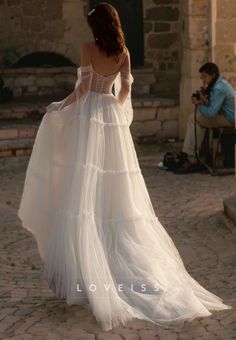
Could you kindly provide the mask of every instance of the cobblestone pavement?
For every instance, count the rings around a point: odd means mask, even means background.
[[[0,339],[22,339],[26,340],[39,339],[123,340],[146,340],[159,339],[163,340],[216,339],[236,339],[236,272],[235,268],[236,256],[236,228],[223,216],[222,198],[235,193],[235,181],[234,176],[215,177],[205,174],[177,175],[157,169],[157,162],[161,159],[163,150],[157,146],[139,146],[137,149],[143,174],[157,215],[174,241],[190,274],[206,288],[223,298],[224,302],[232,305],[235,309],[215,312],[209,317],[196,319],[191,322],[186,322],[184,327],[180,330],[167,330],[145,321],[134,319],[124,327],[120,326],[108,332],[102,331],[91,312],[89,305],[83,306],[76,305],[68,306],[63,299],[55,298],[52,291],[48,287],[46,282],[40,280],[42,265],[35,241],[30,233],[21,227],[20,221],[16,215],[23,185],[28,158],[9,159],[0,161],[0,225],[1,229],[0,246],[1,257],[0,280],[1,295],[0,326],[1,334]]]

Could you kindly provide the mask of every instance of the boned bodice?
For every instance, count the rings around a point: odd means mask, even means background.
[[[93,70],[93,72],[91,84],[91,91],[109,94],[110,93],[112,93],[112,87],[117,75],[118,75],[119,72],[116,73],[109,76],[104,76],[99,74]]]

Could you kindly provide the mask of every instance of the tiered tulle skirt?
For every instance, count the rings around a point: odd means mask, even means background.
[[[102,328],[107,330],[134,318],[144,319],[165,327],[181,327],[184,321],[211,315],[210,310],[219,310],[232,308],[223,303],[221,299],[204,288],[189,275],[172,240],[156,217],[139,165],[128,123],[122,108],[113,95],[91,92],[81,107],[76,102],[61,110],[56,110],[45,114],[39,128],[27,170],[24,188],[18,214],[22,221],[22,225],[34,235],[38,243],[40,254],[44,264],[44,271],[42,277],[47,279],[49,286],[53,288],[57,296],[64,297],[68,304],[90,304],[97,321],[101,322]]]

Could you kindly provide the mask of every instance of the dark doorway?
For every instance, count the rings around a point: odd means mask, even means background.
[[[143,21],[143,15],[142,0],[109,0],[109,3],[114,6],[117,10],[119,14],[124,32],[125,33],[127,46],[130,50],[132,67],[143,66],[144,64],[144,44]],[[90,0],[90,8],[103,1],[95,0]]]

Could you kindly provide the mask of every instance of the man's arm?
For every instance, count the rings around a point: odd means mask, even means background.
[[[213,89],[211,93],[210,100],[210,101],[208,105],[200,104],[198,106],[199,111],[207,118],[212,118],[216,116],[219,112],[223,103],[225,96],[224,92],[218,89]]]

